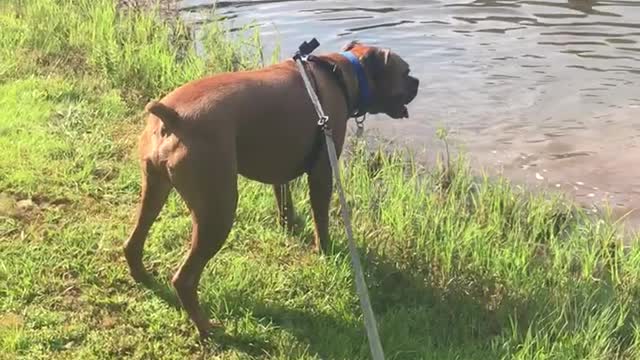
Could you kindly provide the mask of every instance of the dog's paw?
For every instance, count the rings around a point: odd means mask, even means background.
[[[312,249],[313,253],[317,254],[319,256],[325,256],[328,254],[328,250],[325,245],[324,247],[319,245],[317,243],[313,245]]]
[[[224,326],[221,322],[213,321],[209,320],[205,326],[198,328],[199,336],[200,334],[200,339],[204,341],[211,339],[215,334],[220,332],[224,332]]]
[[[143,268],[139,269],[130,269],[130,273],[135,282],[140,283],[138,284],[148,285],[152,283],[153,281],[153,277]]]

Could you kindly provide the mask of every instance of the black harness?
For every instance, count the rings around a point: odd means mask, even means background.
[[[306,68],[310,63],[315,64],[322,71],[326,71],[335,79],[343,94],[350,117],[357,117],[362,115],[367,111],[362,109],[357,109],[349,95],[347,84],[343,72],[337,64],[317,56],[309,55],[306,62],[302,62]],[[305,157],[303,168],[306,173],[310,173],[314,167],[324,146],[324,137],[322,128],[318,125],[312,149],[309,154]],[[315,91],[322,103],[322,94],[319,90],[314,72],[312,71],[307,71]]]

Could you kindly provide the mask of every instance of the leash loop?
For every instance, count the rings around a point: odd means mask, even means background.
[[[384,360],[384,354],[378,331],[374,313],[371,306],[369,295],[362,268],[356,244],[353,235],[349,208],[342,185],[337,153],[331,130],[328,124],[329,118],[324,112],[317,95],[311,84],[303,64],[306,60],[306,56],[319,44],[315,38],[311,42],[313,49],[308,50],[309,46],[306,42],[301,45],[299,50],[293,58],[298,66],[298,69],[304,81],[305,87],[318,116],[318,124],[321,128],[324,134],[331,167],[341,205],[341,211],[346,233],[352,266],[354,271],[356,290],[363,313],[365,326],[371,353],[373,360]],[[359,128],[363,128],[364,116],[361,122],[356,121]]]

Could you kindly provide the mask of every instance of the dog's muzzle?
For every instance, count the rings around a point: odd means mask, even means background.
[[[408,95],[406,99],[404,104],[408,104],[412,101],[414,100],[417,95],[418,90],[419,86],[419,81],[416,77],[409,76],[409,88]]]

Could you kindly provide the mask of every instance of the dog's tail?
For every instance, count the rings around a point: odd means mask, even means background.
[[[145,110],[159,118],[169,130],[174,130],[178,127],[178,123],[180,119],[179,114],[173,109],[162,103],[158,101],[152,100],[146,105]]]

